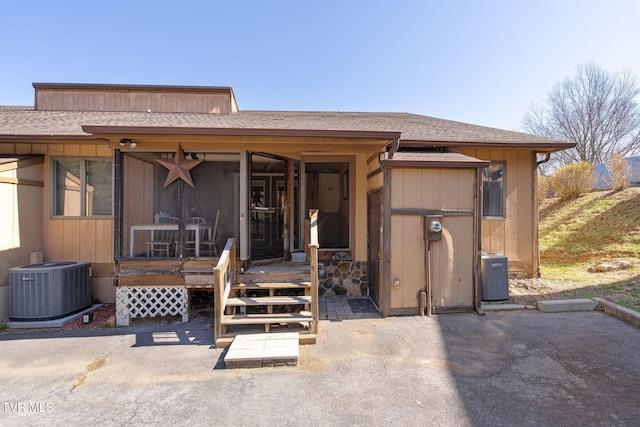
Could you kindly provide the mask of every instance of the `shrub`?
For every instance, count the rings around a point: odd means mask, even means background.
[[[632,170],[631,166],[623,157],[620,153],[616,153],[607,162],[607,167],[609,170],[610,176],[606,182],[612,186],[613,192],[627,188],[632,175]]]
[[[549,196],[550,189],[551,191],[550,179],[546,176],[542,175],[538,177],[538,202],[541,203]]]
[[[567,200],[576,198],[583,194],[592,190],[595,182],[594,167],[592,164],[583,161],[578,163],[566,166],[555,171],[550,179],[553,190],[561,200]]]

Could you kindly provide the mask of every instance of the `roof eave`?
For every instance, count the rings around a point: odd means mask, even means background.
[[[428,161],[406,160],[401,160],[387,159],[380,162],[383,168],[390,167],[394,167],[409,168],[413,167],[426,168],[485,168],[489,166],[491,162],[482,160],[474,161]]]
[[[57,142],[80,141],[84,142],[96,139],[90,135],[84,134],[62,135],[58,134],[53,135],[31,134],[0,134],[0,142]]]
[[[167,85],[147,85],[125,84],[109,84],[77,83],[57,83],[35,82],[31,85],[36,89],[61,89],[59,90],[87,89],[117,91],[137,91],[141,90],[148,91],[167,91],[180,92],[184,91],[191,92],[217,92],[232,93],[232,88],[225,86],[199,86]]]
[[[447,140],[449,141],[439,140],[428,141],[422,140],[407,140],[401,139],[401,147],[408,147],[433,148],[453,148],[457,147],[490,148],[528,148],[536,150],[540,152],[553,152],[575,147],[576,143],[550,140],[546,142],[539,141],[535,142],[499,141],[469,141]]]
[[[158,127],[140,126],[117,126],[85,125],[81,128],[89,134],[114,135],[142,134],[153,135],[173,135],[224,136],[303,137],[345,138],[352,139],[382,140],[391,141],[400,137],[401,133],[393,131],[366,131],[344,130],[308,129],[242,128],[179,127],[171,126]]]

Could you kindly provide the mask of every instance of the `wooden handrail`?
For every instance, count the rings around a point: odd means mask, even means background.
[[[215,302],[214,307],[214,342],[223,335],[223,331],[222,318],[226,308],[226,304],[231,290],[231,286],[236,283],[236,240],[229,237],[217,264],[213,269],[214,275]]]
[[[217,264],[213,269],[214,277],[215,298],[214,305],[214,346],[216,341],[222,337],[225,332],[222,322],[232,285],[236,284],[236,239],[230,238],[227,242]],[[319,298],[318,291],[319,285],[318,274],[319,270],[318,265],[318,233],[317,226],[318,210],[310,210],[310,242],[308,246],[309,250],[311,292],[311,308],[312,320],[310,326],[310,332],[317,335],[319,315]]]

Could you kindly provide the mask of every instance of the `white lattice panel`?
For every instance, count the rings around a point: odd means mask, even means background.
[[[123,286],[116,289],[116,312],[117,326],[128,326],[130,318],[137,318],[176,315],[182,316],[183,321],[188,321],[188,293],[185,287],[172,286],[154,287],[150,286],[138,287]]]

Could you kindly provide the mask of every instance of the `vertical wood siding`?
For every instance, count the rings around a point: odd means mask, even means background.
[[[125,185],[123,197],[123,224],[142,224],[152,222],[155,210],[154,203],[154,180],[156,180],[157,166],[130,156],[124,156],[124,179]],[[136,254],[141,253],[146,251],[146,242],[150,237],[150,232],[139,232],[136,236],[136,245],[134,249]],[[126,226],[123,232],[123,245],[124,255],[129,256],[130,229]]]
[[[39,89],[36,92],[36,103],[38,110],[79,111],[116,111],[143,112],[149,110],[153,112],[215,113],[232,113],[231,94],[222,92],[180,93],[149,91],[108,90],[70,89],[61,90]]]
[[[113,155],[110,149],[104,145],[92,144],[50,144],[41,146],[46,148],[47,155],[44,165],[45,185],[43,193],[44,251],[45,260],[66,261],[76,260],[97,263],[113,263],[113,218],[51,218],[51,158],[61,156],[102,157],[111,159]]]
[[[458,306],[473,306],[473,259],[474,255],[473,216],[445,216],[443,218],[443,240],[431,243],[431,276],[433,303],[434,308],[446,308]],[[472,211],[474,207],[475,169],[392,169],[391,206],[392,210],[401,209],[440,210],[444,209],[467,210]],[[424,238],[424,217],[420,215],[391,214],[391,280],[399,279],[400,287],[391,287],[391,310],[415,308],[419,306],[418,293],[426,287],[426,271],[427,245]]]
[[[535,152],[528,150],[502,149],[480,149],[476,150],[460,150],[461,153],[485,160],[506,162],[505,182],[506,198],[506,219],[482,219],[482,250],[506,255],[509,260],[509,268],[511,273],[533,276],[537,273],[539,267],[538,260],[538,208],[536,195],[537,189],[536,159]]]

